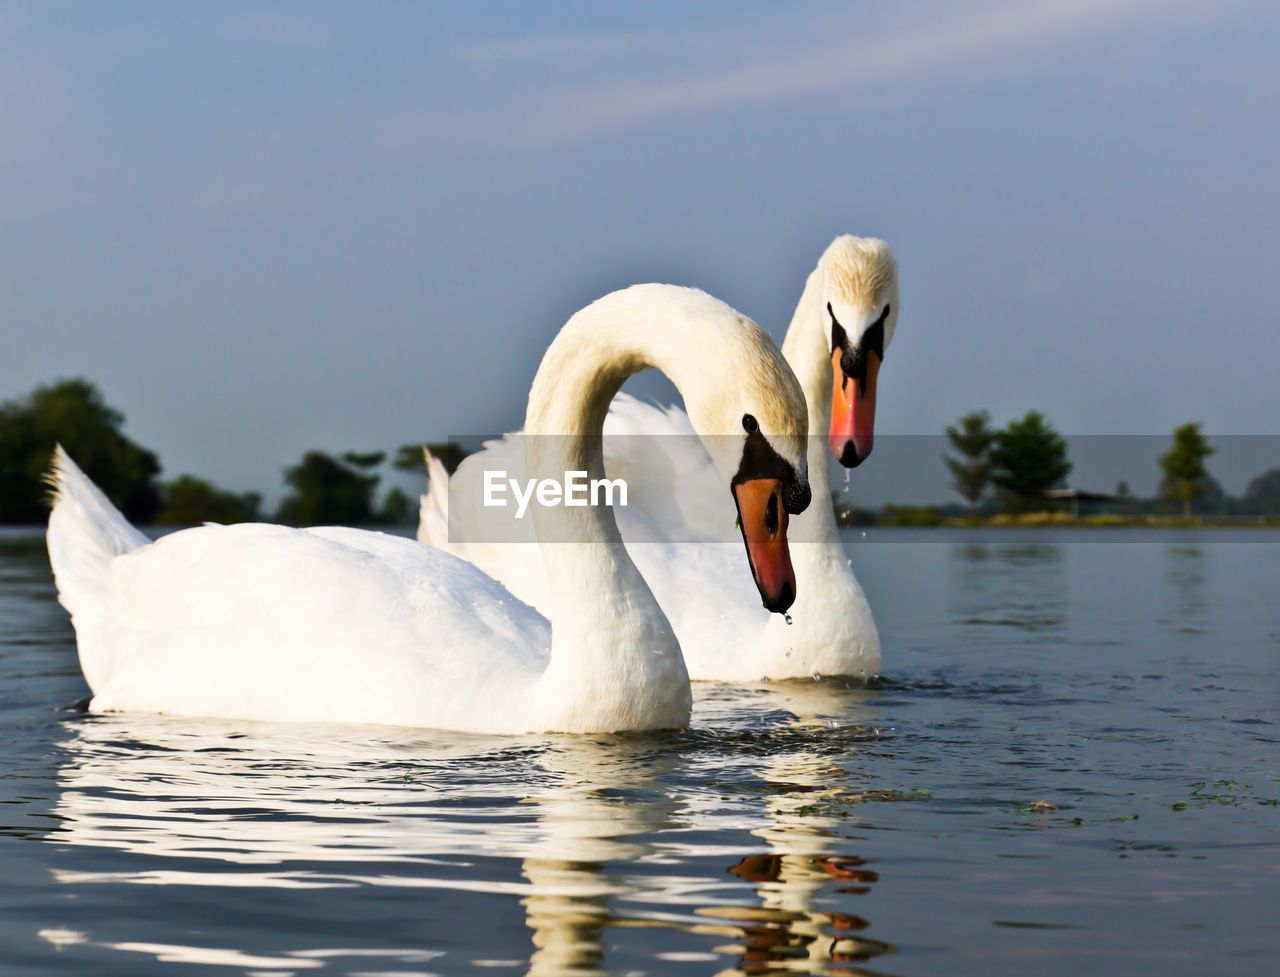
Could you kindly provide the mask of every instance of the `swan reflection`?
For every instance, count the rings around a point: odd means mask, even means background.
[[[847,721],[851,694],[832,683],[784,683],[770,690],[774,704],[792,715],[785,727],[797,735],[785,748],[770,754],[762,772],[766,818],[750,832],[764,842],[764,851],[746,855],[727,868],[729,873],[754,886],[759,904],[708,907],[697,912],[732,925],[720,931],[736,940],[717,949],[738,955],[737,965],[723,974],[858,973],[850,966],[892,952],[893,945],[863,935],[872,924],[862,915],[848,910],[855,897],[867,896],[880,877],[871,860],[851,849],[848,835],[858,822],[848,816],[853,776],[844,766],[856,758],[844,750],[818,749],[825,737],[814,735],[816,730],[831,731]],[[866,724],[876,716],[867,703],[872,694],[854,694],[862,727],[843,726],[847,735],[875,738],[881,731]]]
[[[876,884],[876,871],[846,839],[849,819],[821,811],[851,780],[839,766],[863,732],[837,724],[874,694],[815,683],[785,683],[769,689],[709,692],[708,715],[763,709],[770,718],[783,711],[781,725],[728,726],[730,731],[603,737],[486,738],[379,727],[284,725],[101,716],[70,722],[50,843],[117,852],[53,871],[70,888],[101,885],[236,887],[257,890],[352,889],[354,895],[326,897],[325,912],[354,897],[364,906],[385,889],[440,889],[482,900],[463,932],[445,932],[438,922],[399,945],[344,947],[340,927],[301,946],[263,946],[271,931],[204,926],[210,946],[144,939],[124,914],[85,932],[50,926],[40,936],[62,949],[82,945],[156,959],[256,969],[316,969],[378,956],[392,971],[413,963],[434,970],[467,962],[537,974],[605,974],[621,951],[673,961],[735,961],[731,973],[848,971],[848,961],[869,959],[889,948],[863,934],[869,923],[852,905]],[[527,927],[529,943],[489,937],[514,925]],[[750,792],[722,801],[725,779],[749,783]]]

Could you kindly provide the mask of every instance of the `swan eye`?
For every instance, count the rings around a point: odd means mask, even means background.
[[[747,433],[755,433],[758,429],[758,423],[755,417],[751,413],[743,414],[742,422],[742,426]]]

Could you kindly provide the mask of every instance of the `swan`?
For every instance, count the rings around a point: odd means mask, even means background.
[[[384,723],[501,734],[534,731],[595,732],[684,726],[690,717],[691,692],[681,650],[665,615],[625,551],[610,507],[535,506],[531,518],[545,549],[549,621],[476,567],[412,540],[348,528],[295,529],[263,524],[200,526],[150,541],[128,523],[59,447],[50,477],[55,494],[46,537],[60,602],[71,614],[93,711],[137,711],[243,719]],[[528,471],[551,480],[580,469],[603,478],[600,431],[609,403],[629,374],[651,366],[662,369],[680,389],[738,507],[753,576],[765,604],[784,612],[796,596],[786,537],[787,521],[809,503],[805,448],[807,428],[803,394],[776,346],[762,328],[705,292],[666,285],[640,285],[609,294],[574,315],[551,343],[532,382],[526,417]]]
[[[791,555],[800,589],[788,621],[767,612],[741,575],[741,557],[718,531],[732,517],[713,488],[719,475],[683,409],[648,406],[622,393],[614,401],[604,426],[606,470],[625,479],[633,495],[618,517],[624,542],[675,629],[692,679],[743,682],[828,675],[869,679],[879,674],[882,653],[873,615],[841,542],[828,487],[828,455],[850,468],[864,461],[873,448],[877,380],[880,365],[896,329],[899,301],[896,260],[884,240],[843,235],[833,239],[808,277],[781,349],[804,389],[810,432],[806,463],[820,498],[791,523]],[[426,452],[430,488],[421,500],[418,540],[474,562],[536,608],[547,607],[548,592],[539,550],[527,531],[522,544],[476,532],[486,516],[479,505],[481,472],[490,468],[519,469],[522,439],[510,434],[463,461],[451,479],[439,461]],[[669,506],[665,481],[701,486]]]

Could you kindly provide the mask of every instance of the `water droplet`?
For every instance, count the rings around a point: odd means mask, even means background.
[[[845,467],[844,472],[844,484],[846,491],[850,485],[851,469]]]
[[[789,613],[784,613],[784,620],[787,625],[791,625],[793,622],[793,620]]]
[[[661,649],[652,649],[652,653],[660,657],[665,655],[665,651]]]
[[[816,672],[812,674],[812,679],[815,683],[821,681],[821,677],[820,673]]]
[[[766,675],[761,678],[760,682],[766,684],[771,681],[770,676]]]
[[[830,719],[826,721],[826,728],[830,730],[837,730],[840,728],[840,724],[838,721]]]
[[[791,650],[787,650],[784,657],[788,658],[792,657],[792,652]]]

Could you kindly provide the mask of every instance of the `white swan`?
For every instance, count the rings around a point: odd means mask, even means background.
[[[683,726],[689,718],[691,695],[684,661],[669,624],[622,544],[609,507],[533,507],[536,531],[544,539],[551,622],[520,602],[474,566],[408,539],[344,528],[300,530],[268,525],[204,526],[150,541],[130,526],[59,448],[52,477],[56,494],[47,538],[60,600],[71,613],[94,711],[130,710],[251,719],[373,722],[499,733],[547,730],[576,732]],[[763,599],[783,611],[795,595],[786,545],[787,516],[808,504],[803,394],[766,332],[718,300],[696,290],[648,284],[612,293],[572,316],[549,348],[533,381],[526,419],[529,472],[558,480],[576,469],[603,478],[599,436],[608,404],[628,375],[652,365],[663,370],[684,393],[691,416],[732,485]]]
[[[830,243],[808,278],[782,348],[806,395],[809,423],[808,468],[819,498],[790,524],[791,554],[799,587],[790,625],[765,611],[743,575],[739,548],[716,541],[733,513],[714,488],[720,478],[683,410],[653,408],[623,394],[615,400],[605,423],[605,466],[611,477],[625,477],[631,492],[628,507],[617,512],[623,540],[673,625],[694,680],[750,681],[834,674],[866,679],[880,673],[880,643],[872,613],[842,546],[828,490],[828,453],[850,468],[865,459],[873,445],[876,384],[879,366],[896,328],[899,302],[896,263],[887,244],[880,240],[844,235]],[[520,469],[521,439],[508,436],[465,460],[450,480],[441,463],[428,454],[429,490],[422,498],[418,539],[474,562],[534,607],[546,608],[548,595],[540,554],[529,532],[526,545],[490,540],[474,530],[487,518],[481,506],[481,472],[487,468]],[[701,489],[682,494],[675,509],[665,503],[671,478]]]

